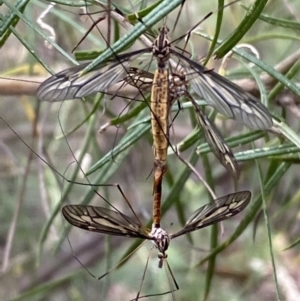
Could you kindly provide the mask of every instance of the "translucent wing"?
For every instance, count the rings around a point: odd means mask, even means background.
[[[198,114],[198,119],[203,130],[206,140],[210,146],[211,149],[222,165],[233,175],[235,179],[238,179],[240,175],[239,167],[235,158],[231,150],[227,145],[220,134],[216,127],[212,124],[208,117],[204,114],[200,108],[196,107]]]
[[[184,228],[178,232],[169,236],[172,238],[174,238],[182,235],[205,227],[219,222],[223,220],[227,219],[237,214],[243,210],[248,204],[251,198],[251,193],[248,191],[242,191],[224,196],[214,201],[214,203],[208,204],[198,209],[188,220]]]
[[[62,211],[63,215],[68,222],[73,226],[81,228],[85,230],[107,234],[118,236],[127,236],[135,238],[152,239],[149,235],[150,231],[149,229],[145,228],[127,216],[119,212],[104,208],[100,207],[93,206],[75,205],[68,205],[63,207]]]
[[[252,129],[259,129],[264,130],[269,129],[273,126],[272,116],[263,104],[251,94],[243,90],[238,86],[211,70],[207,69],[198,63],[191,60],[180,53],[173,50],[172,51],[175,55],[186,62],[187,68],[186,67],[187,74],[186,76],[195,92],[197,94],[205,100],[209,105],[213,106],[216,110],[229,118],[234,119]]]
[[[38,89],[37,94],[38,99],[42,101],[54,102],[58,102],[70,99],[74,99],[83,97],[94,94],[100,91],[104,92],[110,86],[116,83],[126,75],[126,68],[129,64],[129,62],[125,62],[122,64],[116,63],[105,66],[103,68],[89,72],[80,77],[82,70],[89,64],[84,64],[68,69],[67,69],[52,76],[42,83]]]
[[[148,51],[148,49],[145,49],[121,55],[118,58],[99,66],[93,70],[85,74],[81,75],[82,72],[89,63],[82,64],[78,66],[67,69],[52,76],[43,82],[38,89],[37,94],[38,99],[42,101],[54,102],[58,102],[66,100],[79,98],[91,95],[100,92],[105,92],[108,87],[122,80],[126,77],[131,61],[135,59],[137,54],[139,54]]]

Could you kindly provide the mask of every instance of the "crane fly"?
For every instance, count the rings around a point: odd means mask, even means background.
[[[153,223],[151,230],[143,226],[135,220],[120,212],[102,207],[83,205],[67,205],[62,208],[62,212],[65,219],[73,226],[89,231],[101,233],[116,236],[135,238],[139,238],[152,241],[155,247],[158,251],[158,267],[161,268],[165,260],[169,269],[167,261],[167,250],[172,239],[211,225],[230,218],[242,211],[249,204],[252,194],[248,191],[241,191],[224,196],[217,199],[212,203],[204,205],[194,212],[187,221],[184,227],[174,234],[169,234],[163,229]],[[174,278],[173,279],[175,286],[179,288]],[[139,293],[136,299],[137,301],[140,291]],[[172,274],[170,269],[170,274]]]
[[[164,25],[159,31],[159,35],[153,44],[152,48],[148,48],[121,55],[86,74],[80,76],[81,72],[88,64],[85,64],[65,70],[49,78],[39,87],[37,95],[40,100],[53,101],[60,101],[87,96],[100,91],[105,92],[108,87],[116,83],[130,78],[130,63],[143,53],[151,52],[157,63],[151,87],[151,117],[154,151],[154,176],[153,193],[154,197],[153,210],[154,223],[159,229],[160,223],[160,209],[162,189],[162,181],[166,168],[167,149],[169,142],[168,118],[171,105],[182,93],[174,81],[174,85],[170,85],[169,76],[172,71],[170,60],[171,55],[176,57],[185,65],[184,82],[184,94],[188,94],[188,81],[197,94],[202,97],[219,111],[229,117],[243,122],[252,128],[266,129],[272,127],[272,119],[267,109],[251,95],[243,91],[237,86],[212,71],[196,63],[171,47],[172,45],[167,36],[169,31]],[[237,163],[232,152],[216,129],[198,106],[194,103],[200,124],[204,130],[205,136],[217,158],[231,173],[236,178],[240,177]],[[134,76],[131,81],[135,83]]]
[[[265,106],[253,96],[225,78],[213,71],[192,60],[180,52],[174,49],[167,36],[169,30],[165,25],[159,29],[159,35],[151,47],[119,55],[115,58],[94,68],[94,70],[82,75],[82,71],[89,63],[70,68],[53,75],[41,84],[37,92],[37,98],[43,101],[55,102],[84,97],[100,92],[105,92],[110,86],[120,82],[129,81],[131,67],[131,63],[144,53],[152,53],[157,61],[157,68],[154,74],[151,92],[151,109],[155,159],[155,168],[156,172],[155,181],[159,184],[166,169],[166,161],[168,141],[168,115],[171,102],[179,96],[175,90],[175,97],[170,96],[170,85],[169,75],[173,73],[170,58],[177,58],[177,66],[181,66],[184,71],[184,94],[188,95],[188,85],[192,88],[194,92],[219,112],[229,118],[234,119],[252,129],[266,130],[271,128],[273,123],[271,115]],[[238,177],[238,170],[236,161],[232,153],[212,124],[198,106],[193,102],[200,124],[205,129],[204,133],[214,153],[222,164],[236,177]],[[135,79],[130,80],[135,84]]]
[[[172,48],[172,43],[165,37],[164,42],[170,56],[177,58],[181,64],[185,66],[186,74],[186,78],[197,95],[201,97],[219,112],[229,118],[237,121],[252,129],[266,130],[271,128],[273,124],[272,117],[268,110],[258,99],[235,84],[213,71],[192,60],[180,52]],[[85,97],[100,92],[104,92],[112,85],[117,83],[125,78],[128,74],[131,62],[138,58],[141,54],[148,53],[153,53],[154,46],[119,55],[113,59],[96,67],[92,71],[82,74],[82,71],[87,67],[89,63],[85,63],[62,71],[50,77],[41,84],[37,92],[38,99],[42,101],[57,102]],[[167,27],[163,26],[160,30],[160,34],[157,40],[166,35],[168,31]]]

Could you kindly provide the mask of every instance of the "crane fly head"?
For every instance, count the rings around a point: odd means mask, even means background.
[[[171,47],[169,39],[167,35],[168,35],[169,30],[166,26],[162,26],[164,27],[159,28],[159,35],[153,44],[153,56],[156,57],[158,61],[160,61],[165,62],[169,60],[170,56],[170,47]]]

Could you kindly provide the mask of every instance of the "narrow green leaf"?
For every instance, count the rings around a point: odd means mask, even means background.
[[[269,0],[256,0],[251,6],[248,11],[246,15],[242,21],[233,33],[231,33],[229,37],[227,37],[225,41],[223,41],[221,45],[218,47],[214,53],[216,58],[220,59],[221,58],[233,48],[243,37],[250,29],[255,22],[259,17],[261,13],[266,5],[268,1]]]

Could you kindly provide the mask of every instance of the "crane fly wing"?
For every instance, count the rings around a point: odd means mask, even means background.
[[[70,224],[74,226],[85,230],[118,236],[127,236],[135,238],[151,239],[149,235],[150,230],[144,227],[132,219],[122,213],[105,208],[93,206],[77,205],[65,205],[62,210],[63,215]]]
[[[124,79],[125,82],[130,85],[142,91],[149,93],[151,93],[152,86],[153,82],[154,74],[145,70],[134,67],[131,67],[128,71],[127,75]]]
[[[42,101],[55,102],[60,102],[66,100],[79,98],[91,95],[100,92],[104,92],[110,86],[116,83],[126,76],[126,69],[129,65],[128,61],[121,64],[118,62],[106,65],[99,69],[91,71],[81,76],[80,74],[88,64],[88,63],[67,69],[52,76],[43,82],[38,89],[37,94],[38,99]]]
[[[188,220],[184,228],[178,232],[174,234],[170,235],[172,239],[182,235],[208,226],[229,218],[237,214],[243,210],[248,204],[251,198],[251,193],[248,191],[242,191],[236,193],[230,194],[217,199],[214,203],[211,203],[204,206],[195,211],[192,216]]]
[[[115,59],[111,60],[104,64],[101,64],[83,75],[82,72],[90,63],[85,63],[62,71],[52,76],[43,82],[38,89],[37,94],[38,99],[42,101],[54,102],[58,102],[70,99],[75,99],[91,95],[100,92],[105,92],[108,87],[124,79],[128,73],[128,69],[131,63],[138,55],[150,50],[146,48],[147,49],[138,50],[133,52],[120,55]]]
[[[225,142],[219,133],[219,132],[209,119],[202,111],[199,107],[195,107],[198,114],[198,119],[203,130],[206,140],[210,146],[211,150],[223,166],[232,174],[235,179],[238,179],[240,175],[239,167],[235,158],[231,150]]]
[[[235,84],[213,71],[207,69],[203,66],[191,60],[180,53],[173,50],[172,52],[186,63],[187,78],[196,94],[203,98],[207,103],[216,109],[216,110],[229,118],[234,119],[252,129],[266,130],[271,128],[273,124],[272,117],[268,110],[258,99]]]
[[[204,73],[200,76],[193,75],[193,79],[191,81],[191,85],[197,94],[205,99],[206,102],[212,106],[218,111],[224,115],[241,123],[252,129],[257,129],[264,130],[269,129],[273,126],[272,118],[266,107],[264,107],[262,103],[258,102],[251,94],[242,90],[236,85],[212,71]]]

